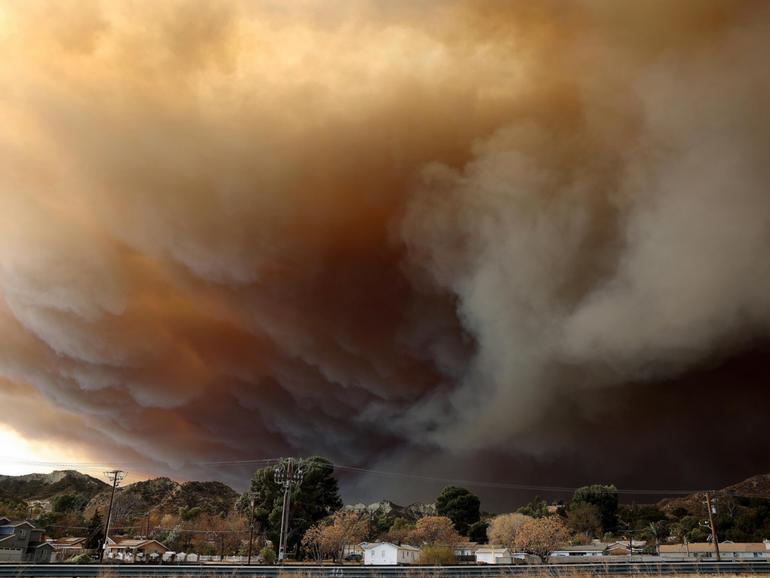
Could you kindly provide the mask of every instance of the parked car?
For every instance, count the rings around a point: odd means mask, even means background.
[[[346,561],[353,562],[361,562],[362,558],[361,554],[355,553],[351,553],[344,557],[345,562]]]

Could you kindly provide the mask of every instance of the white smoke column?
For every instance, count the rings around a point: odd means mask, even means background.
[[[554,125],[551,118],[528,115],[475,146],[475,159],[460,170],[437,165],[425,171],[422,189],[403,226],[414,261],[431,272],[436,283],[458,294],[460,318],[478,343],[478,353],[460,388],[448,398],[433,398],[403,419],[403,426],[432,427],[434,440],[453,448],[517,447],[517,436],[538,422],[548,404],[558,403],[557,388],[581,388],[670,376],[770,330],[770,124],[767,109],[770,75],[762,57],[770,30],[767,9],[708,39],[695,39],[686,49],[665,51],[635,67],[633,44],[613,53],[602,42],[606,37],[578,40],[571,55],[581,117],[569,127]]]

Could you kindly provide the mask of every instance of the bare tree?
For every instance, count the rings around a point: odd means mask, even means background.
[[[568,533],[561,519],[556,516],[548,516],[543,518],[537,518],[526,522],[517,530],[513,545],[515,550],[534,554],[546,559],[551,552],[568,539]]]
[[[438,544],[445,545],[453,545],[462,542],[463,539],[456,530],[451,519],[443,516],[427,516],[419,519],[416,523],[415,528],[408,536],[408,539],[416,544],[434,545]]]
[[[369,531],[369,520],[353,512],[338,512],[313,526],[306,531],[301,544],[311,552],[316,559],[320,560],[325,556],[329,556],[336,560],[341,559],[345,545],[361,542],[367,535]]]

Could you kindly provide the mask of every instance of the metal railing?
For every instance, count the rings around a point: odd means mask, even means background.
[[[606,575],[747,574],[770,574],[770,563],[766,561],[732,561],[728,562],[696,561],[681,562],[663,562],[649,563],[620,562],[544,565],[428,566],[321,566],[291,565],[281,566],[205,565],[113,565],[89,564],[81,565],[49,564],[0,564],[0,577],[37,578],[82,578],[106,576],[145,577],[176,577],[215,576],[275,578],[292,574],[306,578],[423,578],[429,576],[445,578],[499,578],[511,576],[541,576],[566,577],[577,574]]]

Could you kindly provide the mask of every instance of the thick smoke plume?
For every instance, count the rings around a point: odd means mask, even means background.
[[[202,476],[203,461],[320,453],[346,464],[407,467],[471,478],[481,455],[495,455],[496,475],[525,478],[519,467],[557,478],[556,456],[580,462],[586,439],[631,435],[617,416],[635,415],[649,445],[677,420],[697,431],[700,409],[683,403],[694,391],[688,377],[759,347],[770,331],[770,67],[770,8],[763,2],[660,0],[636,3],[586,2],[308,2],[7,2],[0,6],[0,371],[5,422],[30,437],[67,439],[92,457],[138,461],[146,471]],[[693,449],[691,469],[670,474],[669,482],[697,484],[702,455]],[[636,398],[640,390],[683,411],[678,418]],[[744,407],[741,424],[767,416],[767,403]],[[706,396],[736,385],[730,375],[712,379]],[[628,474],[644,458],[626,451]],[[745,440],[745,431],[731,429],[730,441]],[[369,481],[354,492],[374,492]]]

